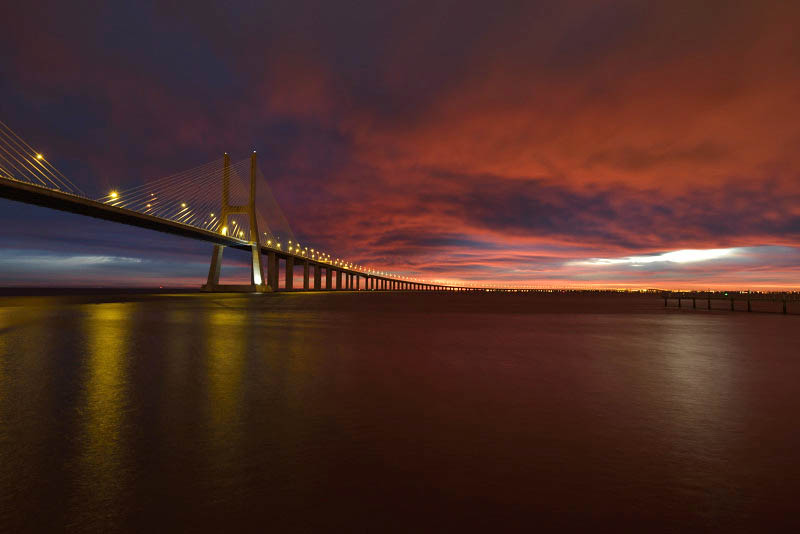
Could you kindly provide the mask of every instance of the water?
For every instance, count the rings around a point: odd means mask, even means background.
[[[185,295],[74,296],[0,299],[0,531],[237,531],[431,531],[567,529],[712,530],[723,531],[799,527],[795,500],[800,488],[798,409],[800,405],[800,316],[663,309],[663,301],[650,297],[548,297],[525,295],[425,295],[320,293],[251,296]]]

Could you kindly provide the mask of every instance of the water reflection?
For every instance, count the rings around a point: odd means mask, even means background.
[[[745,520],[753,532],[764,517],[789,517],[796,506],[800,437],[793,427],[800,362],[791,349],[800,343],[797,317],[665,313],[656,301],[652,313],[505,313],[508,306],[536,305],[541,300],[510,296],[487,310],[486,299],[460,296],[453,312],[442,311],[445,295],[421,295],[403,306],[381,294],[370,309],[366,295],[319,294],[311,311],[305,295],[234,297],[211,295],[146,299],[116,304],[53,302],[51,306],[10,311],[0,306],[0,532],[145,530],[210,531],[302,531],[375,530],[414,531],[421,517],[435,519],[429,530],[489,530],[499,524],[518,524],[536,515],[570,532],[603,521],[634,532],[661,525],[672,530],[733,530]]]
[[[127,474],[124,468],[126,449],[124,428],[127,402],[130,324],[132,304],[102,304],[85,308],[86,348],[86,376],[84,386],[85,399],[82,408],[83,436],[79,461],[80,475],[78,493],[80,499],[78,506],[85,509],[80,517],[91,518],[106,526],[112,526],[120,509],[121,491],[127,484]]]
[[[244,392],[243,377],[246,347],[248,337],[246,313],[240,309],[217,308],[206,314],[206,324],[202,334],[205,341],[208,384],[207,411],[208,415],[209,467],[220,472],[229,472],[238,457],[243,438],[242,399]]]

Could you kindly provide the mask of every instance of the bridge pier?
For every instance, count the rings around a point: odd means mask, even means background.
[[[214,245],[206,287],[210,288],[219,284],[220,273],[224,247],[221,245]]]
[[[267,282],[274,292],[278,287],[278,259],[276,254],[273,250],[267,253]]]
[[[343,289],[342,284],[342,273],[339,269],[336,272],[336,290],[341,290]]]
[[[290,256],[286,258],[285,267],[285,290],[292,290],[293,288],[294,262],[294,258]]]
[[[303,283],[303,289],[305,290],[309,290],[309,263],[306,259],[303,263],[304,271],[303,278],[304,276]]]
[[[249,286],[231,285],[221,285],[219,281],[224,245],[214,244],[207,283],[201,288],[206,291],[256,291],[261,292],[270,290],[269,284],[265,282],[260,250],[259,237],[255,209],[257,163],[255,151],[251,157],[249,201],[247,205],[237,206],[230,204],[230,156],[226,153],[223,158],[223,171],[222,198],[220,214],[220,233],[225,235],[230,214],[244,214],[248,215],[251,244],[251,278]]]
[[[322,289],[321,284],[321,266],[318,264],[314,264],[314,290],[320,290]]]
[[[331,290],[332,288],[332,271],[330,267],[326,267],[326,290]]]

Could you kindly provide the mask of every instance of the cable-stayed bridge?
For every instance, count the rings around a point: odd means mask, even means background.
[[[390,273],[359,265],[303,245],[297,241],[258,167],[256,151],[244,160],[232,162],[228,154],[216,161],[124,190],[114,190],[99,198],[91,198],[53,166],[44,155],[38,152],[0,121],[0,197],[12,200],[205,241],[213,244],[207,283],[202,288],[208,291],[250,291],[261,292],[279,289],[279,272],[284,272],[283,290],[369,290],[402,291],[442,290],[451,291],[521,291],[516,289],[465,286],[432,282]],[[250,252],[250,285],[227,285],[219,283],[224,247]],[[302,285],[294,282],[295,266],[303,266]],[[266,205],[266,214],[259,210]]]

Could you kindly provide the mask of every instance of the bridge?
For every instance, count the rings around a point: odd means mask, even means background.
[[[201,287],[206,291],[247,291],[251,292],[337,290],[404,291],[530,291],[526,289],[485,287],[436,283],[365,267],[300,244],[295,238],[280,237],[270,230],[256,203],[258,183],[266,183],[258,168],[256,151],[245,159],[233,164],[227,152],[220,160],[124,190],[114,190],[99,198],[91,198],[52,165],[44,155],[38,152],[0,120],[0,197],[20,202],[213,243],[207,282]],[[219,283],[223,252],[226,247],[250,252],[250,284],[234,285]],[[285,219],[270,192],[268,198],[273,214]],[[294,282],[295,266],[303,266],[302,286]],[[282,263],[284,276],[283,288],[278,287]]]

